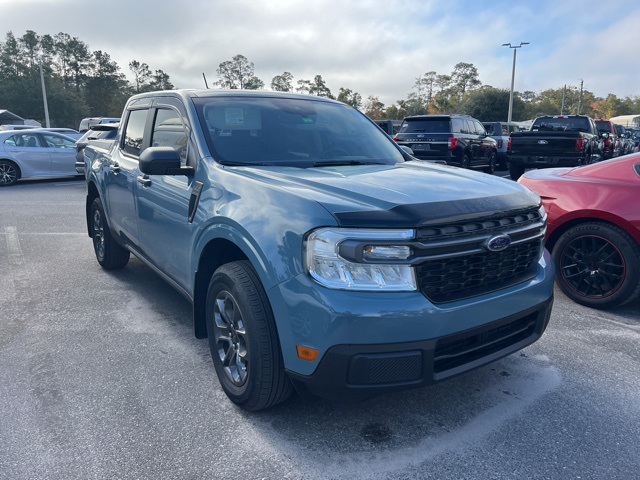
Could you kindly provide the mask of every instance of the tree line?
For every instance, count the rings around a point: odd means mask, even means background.
[[[4,42],[0,42],[0,109],[6,109],[25,118],[31,118],[44,123],[44,110],[40,79],[40,68],[44,74],[51,125],[76,127],[80,119],[89,116],[120,116],[127,98],[134,93],[174,88],[169,75],[160,69],[153,70],[145,63],[133,59],[128,65],[134,82],[129,82],[119,66],[103,51],[91,51],[86,43],[65,33],[40,36],[28,29],[23,36],[17,38],[9,31]],[[416,78],[411,92],[391,105],[385,105],[375,94],[363,99],[361,94],[347,87],[340,87],[335,96],[320,73],[311,79],[295,79],[288,70],[272,78],[268,88],[275,91],[295,92],[337,99],[361,110],[372,119],[400,119],[407,115],[445,113],[466,113],[482,120],[507,120],[510,90],[482,84],[477,67],[470,63],[459,62],[448,75],[429,71]],[[597,118],[609,118],[619,115],[640,113],[640,96],[620,98],[611,93],[604,98],[597,97],[591,92],[572,85],[547,89],[538,93],[532,91],[514,92],[512,119],[522,121],[546,114],[585,114]],[[221,62],[216,70],[218,78],[214,83],[216,87],[234,89],[265,89],[267,84],[255,74],[255,64],[239,53],[231,59]]]

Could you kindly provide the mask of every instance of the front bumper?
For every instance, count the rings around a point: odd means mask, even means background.
[[[321,397],[345,401],[357,401],[386,392],[428,385],[489,363],[523,348],[539,339],[547,326],[553,301],[554,266],[546,249],[534,278],[511,287],[450,303],[435,305],[419,292],[353,292],[330,290],[319,286],[304,274],[278,285],[269,295],[276,320],[286,370],[297,388]],[[311,362],[297,358],[296,345],[314,348],[320,352],[316,361]]]
[[[524,348],[538,340],[546,329],[550,316],[553,302],[552,298],[530,309],[470,330],[436,339],[409,343],[373,345],[340,345],[330,348],[312,376],[306,376],[288,372],[297,390],[332,400],[346,402],[357,402],[383,393],[426,386],[466,372],[497,360]]]

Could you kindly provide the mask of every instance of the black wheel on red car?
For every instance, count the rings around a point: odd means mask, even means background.
[[[614,225],[600,222],[589,222],[575,226],[563,233],[554,246],[552,255],[556,264],[556,281],[561,290],[570,298],[580,304],[595,308],[611,308],[625,304],[640,295],[640,245],[624,230]]]
[[[257,411],[277,404],[287,399],[293,391],[292,385],[285,371],[275,321],[265,291],[256,273],[248,261],[238,261],[226,264],[218,268],[212,277],[208,289],[206,304],[206,324],[211,355],[220,384],[229,399],[247,411]]]

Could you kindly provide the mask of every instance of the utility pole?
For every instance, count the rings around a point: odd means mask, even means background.
[[[578,110],[577,114],[580,115],[581,109],[582,100],[583,96],[583,81],[581,78],[580,88],[579,101],[578,106]]]
[[[45,116],[45,123],[46,129],[50,127],[49,113],[48,109],[48,105],[45,86],[44,79],[42,64],[42,59],[40,59],[39,68],[40,66],[40,73],[42,90],[43,96]]]
[[[564,115],[565,100],[566,94],[566,85],[565,83],[563,90],[562,100],[561,109],[560,115]]]
[[[511,123],[512,117],[513,102],[514,88],[515,72],[516,60],[516,53],[517,49],[522,47],[523,45],[527,45],[531,42],[520,42],[520,45],[513,45],[509,43],[502,44],[502,46],[506,46],[513,49],[513,62],[511,83],[509,104],[508,117],[507,121]]]

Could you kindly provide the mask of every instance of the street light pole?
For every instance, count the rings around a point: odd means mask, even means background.
[[[513,98],[514,90],[515,71],[516,61],[516,55],[517,49],[522,47],[523,45],[527,45],[531,42],[520,42],[520,45],[513,45],[509,43],[502,44],[502,46],[506,46],[513,49],[513,62],[511,83],[509,103],[508,116],[508,122],[512,121]]]

